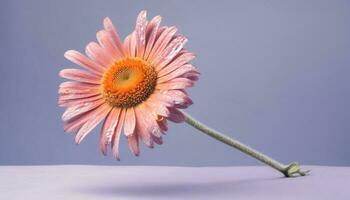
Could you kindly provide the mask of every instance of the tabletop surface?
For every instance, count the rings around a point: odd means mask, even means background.
[[[53,165],[49,166],[0,166],[0,199],[34,199],[38,200],[45,199],[53,200],[58,199],[138,199],[144,200],[149,199],[233,199],[265,200],[314,199],[327,199],[350,200],[350,167],[304,166],[302,168],[312,170],[310,176],[294,178],[285,178],[275,171],[267,167],[256,166],[242,167],[176,167],[154,166],[102,166],[80,165]]]

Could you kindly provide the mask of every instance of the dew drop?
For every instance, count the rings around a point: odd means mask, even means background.
[[[154,136],[160,136],[161,134],[160,130],[158,128],[154,127],[151,132]]]
[[[175,100],[174,103],[175,104],[181,104],[183,102],[179,100]]]

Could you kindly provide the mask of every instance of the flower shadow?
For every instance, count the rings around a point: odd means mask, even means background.
[[[117,184],[101,185],[95,184],[87,187],[79,188],[79,192],[82,192],[86,194],[101,196],[126,197],[142,197],[142,199],[151,198],[158,198],[163,199],[170,196],[183,197],[208,196],[213,195],[222,194],[233,197],[237,192],[241,194],[246,192],[250,193],[252,187],[263,187],[265,181],[269,181],[281,179],[279,177],[275,178],[246,179],[242,180],[211,181],[203,182],[177,182],[179,183],[169,182],[169,183],[162,181],[163,182],[133,183],[128,183],[124,185]]]

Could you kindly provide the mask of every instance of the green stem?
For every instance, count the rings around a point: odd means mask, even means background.
[[[213,138],[239,150],[242,152],[247,154],[268,165],[282,173],[284,176],[288,177],[303,176],[307,175],[308,171],[301,171],[299,164],[296,162],[294,162],[288,165],[285,165],[262,153],[242,143],[219,132],[208,127],[192,117],[188,114],[184,112],[182,112],[185,116],[185,121],[190,125],[197,129]]]

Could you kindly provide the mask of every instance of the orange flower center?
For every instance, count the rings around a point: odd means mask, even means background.
[[[115,63],[108,68],[103,76],[102,83],[102,93],[105,99],[111,106],[116,107],[120,107],[125,108],[134,107],[147,99],[153,92],[155,88],[157,81],[157,73],[154,68],[147,62],[141,59],[137,58],[125,58]]]

